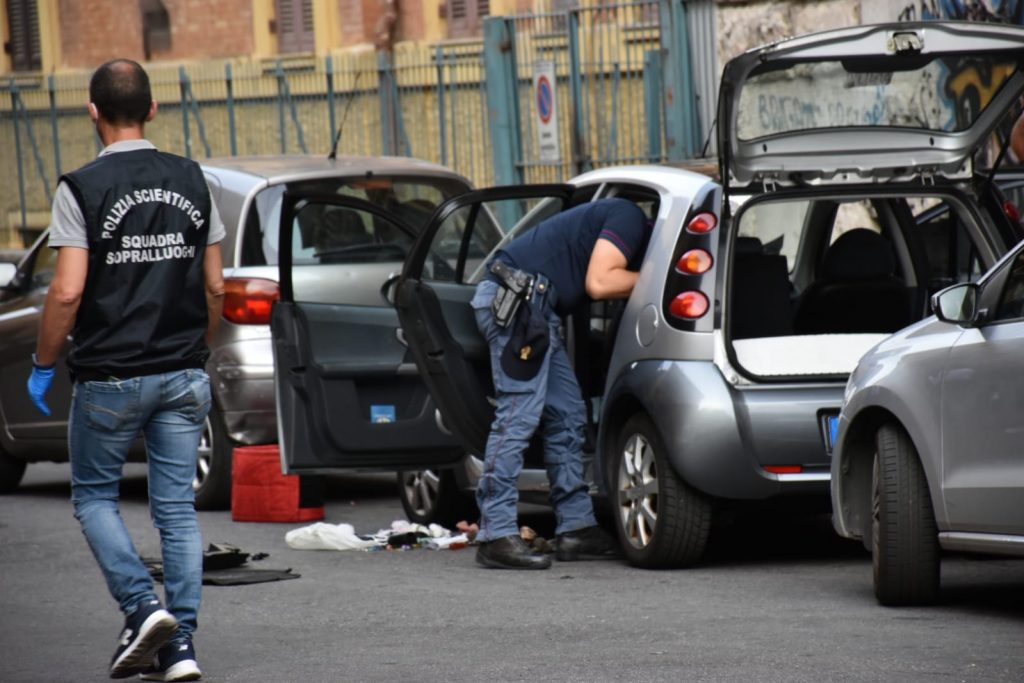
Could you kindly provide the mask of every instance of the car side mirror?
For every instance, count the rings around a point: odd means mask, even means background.
[[[964,283],[951,286],[933,295],[932,300],[932,308],[939,320],[957,324],[963,327],[972,327],[977,323],[977,312],[978,286],[974,283]]]
[[[5,288],[9,286],[17,273],[17,267],[15,264],[7,262],[0,262],[0,288]]]
[[[395,306],[396,301],[397,283],[401,276],[401,273],[391,273],[383,284],[380,290],[382,296],[388,305]]]

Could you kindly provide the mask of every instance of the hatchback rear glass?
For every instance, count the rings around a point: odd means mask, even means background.
[[[437,206],[453,196],[466,192],[469,188],[462,183],[448,178],[418,177],[399,178],[376,176],[375,177],[329,178],[290,183],[287,187],[289,191],[301,194],[322,195],[336,194],[340,197],[350,197],[370,202],[392,214],[417,233],[423,228]],[[242,246],[241,266],[277,265],[278,259],[277,246],[282,196],[287,188],[283,185],[271,185],[261,191],[252,203],[247,216]],[[376,242],[392,241],[394,227],[367,218],[367,239]],[[293,233],[296,259],[312,256],[313,246],[301,241],[301,231]],[[403,235],[400,241],[411,244],[411,236]]]
[[[901,59],[901,69],[891,70],[895,59],[868,58],[766,65],[755,69],[744,82],[738,99],[736,132],[741,140],[753,140],[779,134],[819,129],[854,127],[903,128],[944,132],[959,132],[970,128],[1008,80],[1019,69],[1019,60],[1002,55],[945,56],[921,57],[916,60]]]

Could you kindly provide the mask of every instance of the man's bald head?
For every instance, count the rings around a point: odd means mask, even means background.
[[[147,121],[152,105],[152,97],[149,79],[145,71],[137,62],[126,59],[117,59],[104,64],[95,71],[91,78],[89,88],[89,97],[103,119],[116,126],[142,125]]]

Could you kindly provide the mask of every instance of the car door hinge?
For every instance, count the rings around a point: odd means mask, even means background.
[[[935,174],[934,170],[923,170],[920,174],[921,181],[923,185],[928,186],[935,186]]]
[[[765,175],[762,179],[763,192],[775,192],[777,188],[777,178],[772,175]]]

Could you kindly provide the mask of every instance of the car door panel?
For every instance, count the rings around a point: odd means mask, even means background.
[[[413,247],[397,287],[396,307],[415,362],[442,414],[445,424],[471,453],[483,454],[494,410],[490,399],[493,395],[488,346],[477,328],[474,313],[470,305],[480,273],[467,265],[467,248],[459,249],[458,261],[450,266],[451,278],[432,279],[430,264],[437,260],[435,242],[442,235],[459,237],[464,248],[472,238],[477,216],[497,217],[505,234],[511,234],[537,211],[543,210],[543,200],[554,198],[567,207],[575,189],[567,184],[494,188],[473,192],[450,200],[440,207]],[[452,221],[461,216],[466,222],[457,229],[453,228]],[[465,282],[461,274],[472,274]]]
[[[8,447],[29,460],[66,459],[66,426],[71,397],[71,381],[62,357],[59,361],[47,399],[52,415],[44,416],[28,398],[25,383],[31,372],[31,354],[35,351],[42,310],[48,288],[54,272],[57,251],[48,248],[45,234],[35,244],[0,302],[0,329],[4,342],[0,355],[0,405],[8,439],[12,440]]]
[[[1020,448],[1024,435],[1024,339],[1024,257],[1019,253],[991,276],[980,294],[979,307],[991,322],[980,327],[966,329],[951,348],[942,380],[942,407],[941,412],[943,497],[947,515],[954,530],[988,533],[1020,533],[1024,528],[1024,506],[1020,506],[1020,491],[1024,489],[1024,451]]]
[[[281,300],[274,305],[271,322],[274,356],[279,433],[283,459],[289,471],[314,472],[340,468],[402,468],[433,467],[454,463],[464,455],[456,440],[439,429],[433,403],[409,355],[394,307],[380,294],[379,305],[355,305],[344,303],[353,271],[372,272],[360,264],[347,268],[337,260],[351,253],[362,263],[372,245],[360,244],[355,252],[342,247],[323,250],[330,253],[329,265],[293,265],[291,231],[303,221],[301,212],[307,207],[317,206],[321,215],[337,209],[355,210],[376,220],[389,220],[404,230],[412,230],[401,221],[369,203],[353,198],[285,196],[280,233],[280,268]],[[316,279],[317,274],[329,281],[316,287],[302,286]],[[381,288],[385,271],[379,271],[375,287]]]

